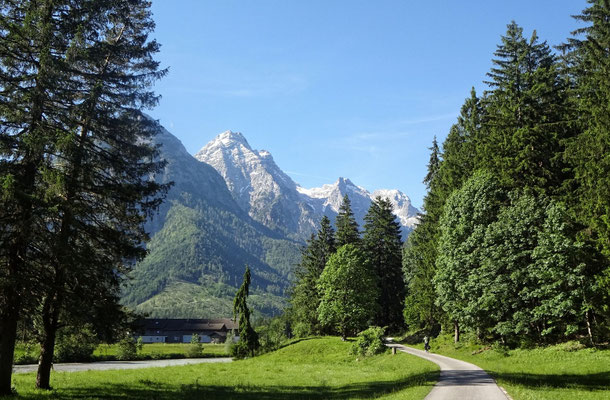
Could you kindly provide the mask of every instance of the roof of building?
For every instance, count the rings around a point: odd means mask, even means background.
[[[217,331],[237,329],[239,325],[229,318],[220,318],[218,319],[145,319],[140,322],[140,327],[145,330],[180,331]]]

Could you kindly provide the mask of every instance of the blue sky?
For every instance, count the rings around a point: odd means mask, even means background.
[[[570,17],[586,7],[586,0],[478,0],[474,1],[298,0],[153,0],[153,13],[157,26],[154,36],[162,45],[158,58],[171,72],[154,88],[162,97],[160,105],[149,113],[183,142],[189,152],[194,153],[223,130],[242,131],[253,148],[270,150],[278,165],[298,183],[307,188],[334,182],[340,175],[367,189],[396,188],[410,196],[415,206],[421,207],[426,188],[422,183],[433,137],[444,140],[472,86],[480,92],[495,49],[510,20],[514,20],[523,27],[528,38],[535,28],[540,38],[552,45],[560,44],[579,24]]]

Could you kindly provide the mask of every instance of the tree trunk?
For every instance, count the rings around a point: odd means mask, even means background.
[[[459,342],[460,336],[460,332],[459,323],[456,321],[454,321],[454,342],[457,343]]]
[[[44,331],[42,340],[40,344],[40,354],[36,382],[36,387],[40,389],[45,389],[50,390],[50,374],[53,361],[55,341],[57,332],[59,308],[57,302],[62,303],[56,296],[48,296],[43,307],[43,327]]]
[[[594,342],[592,332],[590,321],[589,312],[589,311],[588,309],[585,314],[585,316],[588,334],[591,345],[594,346]]]
[[[12,394],[12,389],[11,382],[15,344],[17,333],[18,311],[18,305],[14,303],[7,306],[0,315],[0,396],[8,395]],[[7,300],[11,300],[10,292]]]

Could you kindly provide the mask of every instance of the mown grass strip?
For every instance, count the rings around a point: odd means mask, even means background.
[[[52,393],[33,390],[34,374],[15,375],[14,380],[20,399],[161,399],[206,399],[268,400],[301,399],[423,399],[438,379],[438,367],[430,362],[405,354],[392,355],[388,352],[377,356],[359,359],[349,354],[350,343],[342,342],[337,338],[317,338],[299,342],[263,356],[227,364],[204,364],[188,366],[135,370],[65,373],[52,373],[52,384],[55,389]]]

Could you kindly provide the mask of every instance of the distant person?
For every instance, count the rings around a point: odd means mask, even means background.
[[[429,352],[430,348],[429,342],[429,338],[428,336],[424,336],[424,348],[426,352]]]

